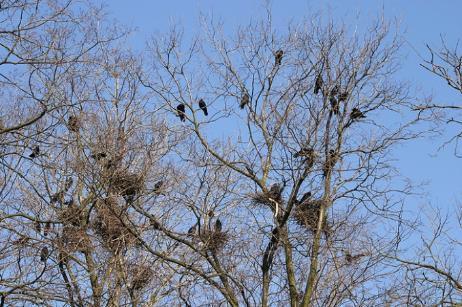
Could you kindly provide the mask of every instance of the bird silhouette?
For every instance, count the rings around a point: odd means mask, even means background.
[[[203,112],[205,116],[208,116],[208,113],[207,106],[204,100],[202,99],[200,99],[199,102],[199,106],[200,108]]]
[[[367,117],[357,108],[353,108],[351,112],[350,117],[352,120],[361,119]]]
[[[77,133],[78,132],[80,128],[80,124],[79,119],[75,116],[70,115],[68,119],[68,129],[73,132]]]
[[[250,102],[250,97],[248,93],[244,93],[242,96],[240,103],[240,108],[243,109],[244,109],[246,105]]]
[[[183,123],[185,120],[185,105],[183,104],[179,104],[176,108],[177,112],[177,115]]]
[[[162,193],[162,188],[164,184],[163,180],[159,180],[161,181],[156,182],[153,189],[154,194],[159,195]]]
[[[339,103],[337,99],[333,96],[330,96],[329,98],[331,105],[332,110],[334,114],[338,115],[340,114]]]
[[[303,204],[306,200],[310,198],[312,195],[311,191],[305,193],[304,194],[301,199],[299,203],[299,204]]]
[[[221,223],[220,219],[217,219],[215,223],[215,231],[217,232],[221,232],[222,230],[222,221]]]
[[[46,262],[49,256],[49,251],[47,247],[43,247],[41,250],[40,257],[40,259],[42,262]]]
[[[41,232],[41,223],[38,221],[36,221],[34,225],[36,231],[39,233]]]
[[[323,80],[321,74],[318,74],[315,81],[314,91],[314,95],[315,94],[317,95],[322,88],[323,84]]]
[[[281,50],[276,51],[274,55],[275,55],[275,64],[276,66],[281,65],[284,52],[280,49]]]
[[[343,92],[339,94],[338,99],[339,102],[344,101],[346,101],[347,100],[349,95],[348,92]]]
[[[339,86],[337,85],[335,85],[331,91],[330,94],[332,96],[336,96],[339,92]]]
[[[50,231],[51,227],[51,223],[50,222],[46,222],[44,229],[44,236],[47,236]]]
[[[195,235],[197,230],[197,224],[196,224],[192,226],[191,226],[188,231],[188,235]]]
[[[37,144],[32,150],[32,153],[28,156],[32,159],[36,158],[40,153],[40,148]]]
[[[101,161],[99,160],[103,159],[107,157],[107,154],[104,152],[99,152],[95,154],[91,154],[90,157],[91,158],[96,160],[97,161]]]

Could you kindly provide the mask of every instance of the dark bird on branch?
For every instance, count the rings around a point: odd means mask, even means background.
[[[350,117],[352,120],[361,119],[367,117],[357,108],[353,108],[351,112]]]
[[[183,104],[179,104],[176,108],[177,112],[177,115],[183,123],[185,120],[185,105]]]
[[[306,159],[307,166],[310,168],[314,165],[315,159],[315,153],[313,149],[312,148],[304,147],[294,154],[294,158],[302,157]]]
[[[40,148],[38,145],[36,146],[32,149],[32,153],[28,156],[32,159],[36,158],[40,153]]]
[[[347,100],[349,95],[348,92],[343,92],[339,94],[338,99],[339,102],[344,101],[346,101]]]
[[[51,227],[51,223],[50,222],[46,222],[44,229],[44,236],[47,236],[50,231]]]
[[[215,223],[215,231],[217,232],[221,232],[222,230],[222,221],[221,223],[220,219],[217,219]]]
[[[205,116],[208,116],[208,113],[207,106],[204,100],[202,99],[200,99],[199,102],[199,106],[200,108],[203,112]]]
[[[337,85],[335,85],[331,91],[330,94],[332,96],[336,96],[339,92],[339,86]]]
[[[298,203],[301,204],[305,203],[304,202],[310,198],[311,198],[312,194],[310,190],[309,192],[307,192],[303,195],[301,199]]]
[[[73,183],[73,181],[72,177],[68,177],[66,180],[64,190],[65,191],[67,192],[71,187]]]
[[[154,191],[154,194],[158,195],[162,194],[162,190],[164,183],[161,179],[160,181],[156,182],[154,186],[153,193]]]
[[[153,228],[155,230],[159,230],[160,228],[160,223],[157,221],[153,219],[150,219],[150,224]]]
[[[357,261],[361,258],[367,255],[362,253],[360,254],[353,255],[348,251],[346,251],[345,255],[345,259],[348,264],[350,264]]]
[[[276,51],[274,55],[275,55],[275,64],[276,66],[281,65],[284,52],[282,51],[284,50],[280,50]]]
[[[107,154],[104,152],[99,152],[95,154],[91,154],[90,157],[91,158],[96,160],[97,161],[101,161],[99,160],[103,159],[107,157]]]
[[[318,74],[315,81],[314,91],[314,95],[315,94],[317,95],[322,88],[323,84],[323,82],[321,74]]]
[[[196,224],[192,226],[191,226],[188,231],[188,235],[192,235],[191,236],[196,234],[197,230],[197,224]]]
[[[46,262],[49,256],[49,251],[47,247],[43,247],[41,250],[40,255],[40,259],[42,262]]]
[[[68,121],[68,129],[73,132],[76,133],[78,132],[80,128],[80,124],[79,119],[75,116],[70,115]]]
[[[41,233],[41,223],[38,221],[36,221],[34,227],[35,225],[35,230],[39,233]]]
[[[250,97],[248,93],[244,93],[241,99],[240,104],[240,108],[243,109],[244,109],[246,105],[250,102]]]
[[[334,96],[330,96],[329,98],[331,105],[332,110],[334,114],[339,115],[340,113],[339,107],[339,103],[335,97]]]

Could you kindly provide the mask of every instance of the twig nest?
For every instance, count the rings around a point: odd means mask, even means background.
[[[69,254],[73,252],[78,251],[84,252],[86,250],[90,249],[92,245],[91,241],[85,230],[80,227],[77,227],[70,225],[64,227],[62,233],[61,241],[60,241],[63,252]]]
[[[111,250],[118,250],[123,247],[127,247],[135,244],[137,240],[135,235],[129,230],[128,218],[125,211],[120,207],[114,199],[111,198],[103,200],[98,200],[96,203],[96,215],[92,224],[96,234],[100,236],[105,247]]]
[[[213,230],[203,230],[199,235],[200,239],[204,245],[204,248],[213,252],[216,252],[222,249],[228,240],[228,235],[226,232]]]
[[[293,212],[293,217],[298,224],[314,233],[316,232],[318,224],[319,218],[320,209],[323,204],[323,200],[315,200],[309,199],[301,203],[296,206]],[[323,230],[327,236],[330,231],[330,228],[327,222],[326,216],[323,223]]]
[[[147,286],[152,279],[153,273],[154,273],[150,266],[149,266],[145,264],[140,264],[142,265],[136,265],[130,266],[129,273],[129,274],[131,278],[131,287],[134,291],[141,290]]]
[[[135,196],[141,192],[144,186],[144,180],[141,175],[133,174],[123,170],[116,170],[109,175],[108,182],[111,190],[113,190],[117,193],[123,196],[126,200],[132,202]]]
[[[79,207],[72,203],[72,204],[69,205],[60,209],[59,208],[58,217],[59,221],[65,226],[71,225],[77,227],[81,226],[85,218],[85,213],[83,209]]]
[[[270,189],[266,192],[259,192],[252,195],[252,199],[255,204],[258,204],[268,206],[273,208],[275,206],[275,202],[281,204],[282,200],[282,192],[283,188],[279,185],[277,184],[273,184]]]

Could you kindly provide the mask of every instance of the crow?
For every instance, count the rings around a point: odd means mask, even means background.
[[[311,191],[310,191],[306,193],[302,196],[302,197],[299,203],[299,204],[303,204],[306,200],[310,198],[312,195]]]
[[[315,94],[317,95],[322,88],[323,84],[323,82],[321,74],[318,74],[315,81],[314,91],[314,95]]]
[[[183,104],[179,104],[176,108],[178,116],[183,123],[185,120],[185,105]]]
[[[104,152],[99,152],[95,154],[91,154],[90,157],[90,158],[94,159],[98,161],[107,157],[107,154]]]
[[[32,159],[36,158],[40,153],[40,148],[37,144],[32,150],[32,153],[28,156]]]
[[[41,223],[38,221],[36,221],[34,227],[35,225],[35,229],[39,234],[41,231]]]
[[[248,93],[244,93],[241,99],[240,104],[240,108],[243,109],[244,109],[246,105],[250,102],[250,97]]]
[[[281,65],[282,61],[283,54],[284,54],[283,50],[279,49],[281,50],[276,51],[274,55],[275,55],[275,64],[276,66]]]
[[[366,116],[357,108],[353,108],[351,114],[350,113],[350,118],[353,120],[365,118]]]
[[[202,99],[200,99],[199,102],[199,106],[200,108],[203,112],[205,116],[208,116],[208,112],[206,104],[204,100]]]
[[[329,99],[331,104],[332,110],[334,114],[339,115],[340,113],[339,107],[339,103],[335,97],[334,96],[330,96]]]
[[[217,232],[221,232],[222,230],[222,221],[221,223],[220,219],[217,219],[215,223],[215,231]]]
[[[191,236],[196,234],[197,230],[197,224],[196,224],[192,226],[191,226],[188,231],[188,235],[192,235]]]
[[[160,228],[160,223],[157,221],[153,219],[150,219],[150,224],[153,228],[155,230],[159,230]]]
[[[67,192],[71,187],[73,183],[73,181],[72,177],[68,177],[66,180],[64,190],[65,191]]]
[[[330,95],[332,96],[336,96],[339,92],[339,86],[337,85],[335,85],[331,91]]]
[[[162,188],[164,184],[165,183],[161,180],[157,182],[156,182],[154,186],[153,193],[154,191],[154,194],[158,195],[162,194]]]
[[[46,222],[44,229],[44,236],[47,236],[51,228],[51,224],[50,222]]]
[[[74,116],[70,115],[68,119],[68,129],[73,132],[77,133],[79,131],[80,127],[80,123],[78,118]]]
[[[338,99],[339,102],[344,101],[346,101],[347,100],[349,95],[348,92],[343,92],[339,94]]]
[[[47,247],[43,247],[41,250],[40,256],[40,260],[43,262],[46,262],[48,258],[49,254],[49,251]]]

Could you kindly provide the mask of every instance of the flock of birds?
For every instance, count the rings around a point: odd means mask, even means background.
[[[328,98],[331,105],[331,110],[334,114],[339,115],[340,113],[340,102],[348,100],[348,92],[340,92],[339,86],[337,84],[331,91],[327,93]],[[321,92],[325,95],[327,95],[322,91],[324,83],[321,73],[316,76],[314,90],[315,96]],[[183,123],[186,119],[186,107],[184,103],[181,103],[176,106],[177,115]],[[367,117],[357,108],[353,108],[350,114],[350,118],[353,120],[361,119]],[[250,95],[246,92],[244,92],[241,98],[239,106],[243,110],[250,101]],[[282,64],[282,59],[284,54],[283,50],[277,50],[274,54],[276,67]],[[208,111],[207,106],[204,100],[200,99],[198,102],[199,107],[203,112],[205,116],[208,116]]]

